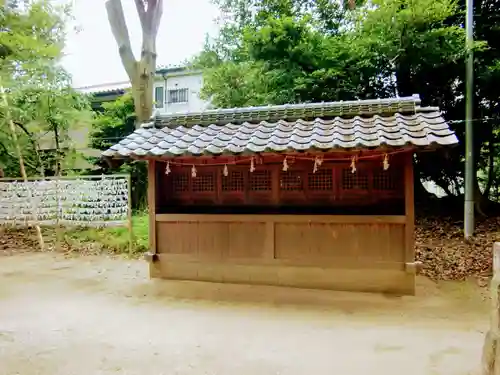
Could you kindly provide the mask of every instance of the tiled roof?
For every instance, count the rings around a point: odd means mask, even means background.
[[[258,107],[229,110],[213,110],[195,114],[157,116],[152,123],[146,124],[102,154],[106,157],[130,157],[200,155],[245,154],[268,152],[318,151],[332,151],[336,149],[375,149],[383,146],[398,148],[406,146],[425,147],[455,145],[458,141],[456,135],[449,128],[437,107],[420,108],[418,97],[408,98],[350,102],[322,103],[301,105]]]

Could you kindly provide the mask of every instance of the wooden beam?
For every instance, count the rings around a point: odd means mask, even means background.
[[[271,221],[270,221],[266,223],[266,232],[265,251],[265,255],[267,260],[274,260],[275,258],[275,223]]]
[[[156,206],[157,202],[156,198],[157,182],[157,174],[156,161],[150,160],[148,163],[148,199],[149,221],[149,241],[150,253],[156,254],[157,250],[156,241]]]
[[[413,154],[408,154],[405,166],[404,183],[405,189],[405,215],[406,219],[405,236],[405,262],[409,263],[413,263],[415,259],[414,240],[415,219],[414,196],[414,187]]]
[[[327,223],[350,224],[398,224],[402,225],[406,224],[408,220],[406,216],[382,216],[360,215],[290,215],[236,214],[227,215],[221,214],[156,214],[156,222],[262,222],[297,223]]]
[[[240,265],[265,266],[288,266],[304,268],[311,267],[320,267],[326,269],[343,269],[366,270],[391,270],[405,272],[405,264],[398,262],[387,262],[361,258],[355,259],[348,257],[322,258],[322,259],[305,257],[301,259],[286,259],[264,258],[212,258],[209,256],[186,254],[166,254],[162,253],[157,255],[160,262],[168,263],[173,262],[198,263],[207,264],[225,264],[237,266]]]
[[[336,159],[336,158],[343,159],[334,162],[341,162],[350,163],[350,156],[356,155],[360,158],[359,162],[373,162],[380,163],[386,153],[396,153],[391,155],[391,164],[396,160],[406,158],[408,154],[414,154],[415,148],[407,148],[382,150],[378,149],[372,150],[338,150],[331,152],[289,152],[281,154],[279,153],[267,153],[239,155],[211,155],[181,156],[133,156],[132,159],[143,160],[171,161],[172,163],[195,164],[205,164],[209,165],[217,163],[221,165],[226,164],[230,166],[236,163],[244,163],[239,165],[249,165],[251,157],[262,158],[265,163],[282,163],[286,155],[289,159],[289,164],[293,165],[294,157],[298,161],[305,161],[304,158],[310,159],[311,167],[315,157],[321,155],[327,164],[329,158]],[[362,159],[367,156],[369,159]]]

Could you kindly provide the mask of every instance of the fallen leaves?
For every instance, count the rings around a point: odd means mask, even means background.
[[[500,217],[493,217],[477,223],[475,235],[470,241],[466,242],[463,235],[463,222],[445,218],[425,218],[417,220],[415,234],[415,240],[416,260],[423,262],[423,269],[421,274],[435,280],[464,280],[470,277],[485,277],[491,275],[492,263],[492,254],[493,242],[500,242]]]

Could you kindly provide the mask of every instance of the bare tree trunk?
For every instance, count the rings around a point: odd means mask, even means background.
[[[23,124],[19,122],[14,122],[14,124],[20,128],[28,137],[33,146],[33,148],[39,164],[39,168],[41,177],[45,177],[45,170],[38,143],[34,138],[33,136]]]
[[[9,107],[6,94],[3,86],[0,80],[0,91],[5,109],[6,116],[8,121],[12,137],[15,144],[20,166],[21,177],[22,177],[25,183],[29,182],[28,181],[23,158],[22,151],[18,140],[15,126],[13,121],[10,115]],[[35,222],[35,227],[37,234],[39,245],[42,251],[44,250],[44,242],[42,234],[41,229],[37,222],[37,217],[36,210],[30,190],[28,189],[30,202],[32,205],[33,215]]]
[[[57,213],[56,214],[56,229],[55,227],[56,235],[56,250],[59,251],[61,250],[61,243],[63,235],[62,229],[60,223],[60,210],[61,206],[60,183],[60,177],[62,173],[61,153],[60,140],[59,127],[57,123],[53,123],[52,126],[54,130],[54,137],[56,149],[56,161],[55,165],[56,187]],[[51,105],[49,102],[48,109],[50,115]]]
[[[141,56],[140,60],[136,60],[131,47],[128,30],[125,19],[121,0],[107,0],[106,7],[109,22],[115,39],[117,43],[122,63],[131,82],[136,116],[138,125],[149,120],[153,112],[153,94],[154,80],[156,68],[156,39],[163,10],[163,0],[135,0],[136,7],[140,21],[142,30],[142,41]]]
[[[493,129],[491,129],[490,138],[489,136],[488,155],[488,172],[487,181],[483,195],[485,199],[489,199],[491,190],[495,176],[494,173],[495,168],[494,167],[494,153],[495,149],[494,140],[494,136]]]
[[[485,209],[487,208],[487,201],[482,193],[480,189],[479,182],[476,174],[475,172],[474,179],[474,205],[476,212],[480,214],[481,216],[486,217]]]
[[[61,162],[61,158],[60,139],[59,130],[57,124],[54,127],[54,137],[56,149],[56,153],[55,172],[55,176],[60,177],[61,175],[61,167],[62,169]],[[50,108],[49,106],[49,110],[50,112]]]

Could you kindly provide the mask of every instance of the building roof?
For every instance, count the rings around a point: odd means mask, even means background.
[[[88,94],[109,94],[117,92],[122,92],[128,89],[132,86],[129,81],[119,81],[121,82],[116,82],[99,84],[86,86],[75,88],[77,91]]]
[[[117,81],[119,82],[114,82],[83,86],[74,89],[83,93],[91,94],[96,95],[119,94],[123,94],[125,90],[130,89],[131,85],[129,81]],[[190,71],[188,67],[184,66],[172,66],[168,67],[164,66],[162,67],[158,67],[156,71],[156,75],[166,75],[186,72]]]
[[[318,103],[211,110],[198,113],[155,115],[152,120],[103,153],[105,157],[123,158],[128,157],[168,157],[196,155],[247,154],[267,152],[295,152],[334,151],[338,149],[375,149],[383,147],[401,148],[407,146],[422,148],[453,145],[459,143],[456,135],[449,127],[438,108],[434,107],[420,107],[420,99],[416,96],[402,98],[340,102]]]

